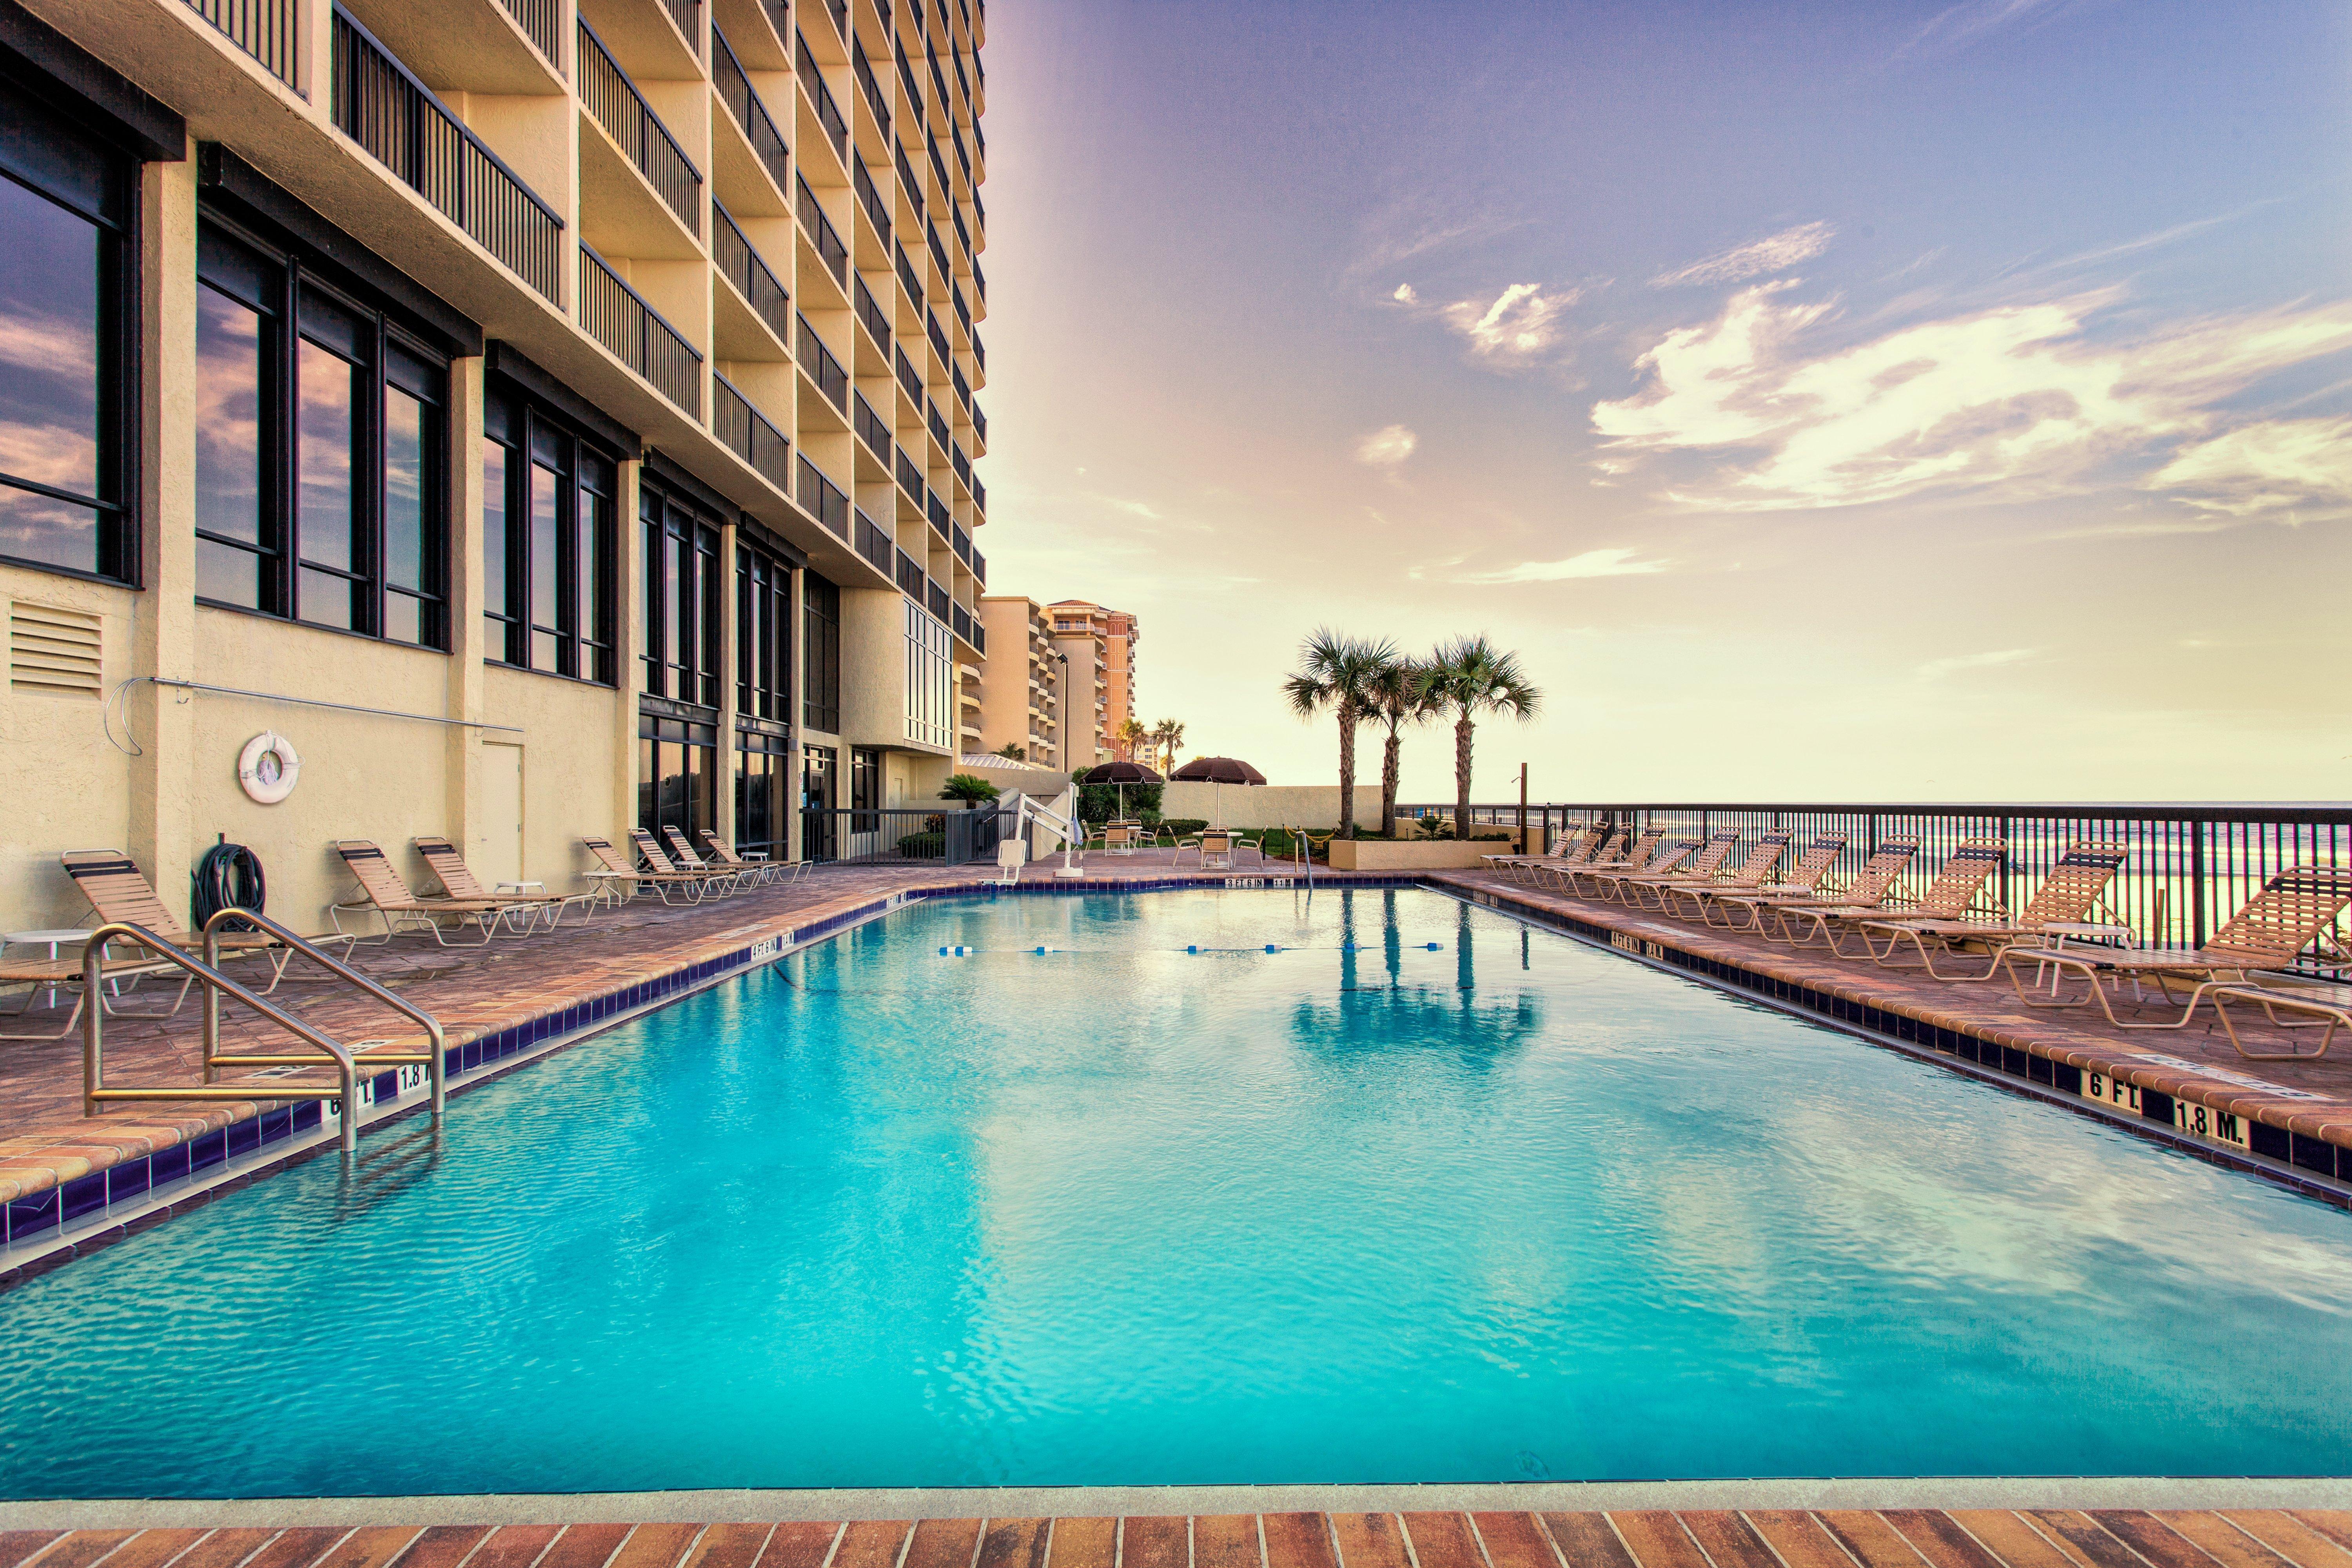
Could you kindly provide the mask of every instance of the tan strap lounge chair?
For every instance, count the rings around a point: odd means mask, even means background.
[[[383,931],[371,944],[381,944],[402,930],[428,931],[441,945],[452,945],[443,922],[453,921],[457,931],[470,925],[482,932],[479,941],[453,945],[483,945],[491,940],[501,923],[509,903],[497,900],[426,899],[415,896],[374,842],[364,840],[340,840],[332,846],[358,884],[363,897],[359,902],[331,904],[331,914],[339,933],[356,942],[359,934],[342,931],[341,918],[343,913],[375,914]]]
[[[1959,841],[1916,906],[1894,912],[1879,905],[1843,904],[1782,906],[1782,922],[1795,921],[1800,932],[1791,939],[1795,945],[1811,946],[1818,941],[1832,956],[1884,958],[1873,934],[1885,921],[1908,920],[1959,921],[1981,903],[1988,883],[2006,861],[2007,841],[1990,837],[1972,837]],[[1863,951],[1849,953],[1843,945],[1849,935],[1858,935]],[[1996,903],[1986,911],[1996,921],[2007,913]],[[1891,952],[1900,938],[1891,938],[1886,950]]]
[[[1583,897],[1582,885],[1588,879],[1602,873],[1633,873],[1652,868],[1652,858],[1665,836],[1664,828],[1644,828],[1615,858],[1600,857],[1579,867],[1557,868],[1557,874],[1564,889],[1573,896]]]
[[[1752,891],[1763,886],[1774,873],[1795,835],[1789,829],[1771,829],[1762,834],[1742,864],[1730,874],[1704,881],[1672,879],[1654,889],[1659,911],[1681,918],[1699,918],[1706,910],[1705,895],[1726,890]],[[1680,907],[1685,899],[1691,902],[1687,914]]]
[[[41,1040],[60,1038],[75,1030],[88,999],[83,993],[83,952],[59,952],[57,955],[0,959],[0,990],[26,987],[25,1001],[4,1016],[20,1017],[31,1013],[35,997],[46,991],[70,990],[74,1002],[60,1027],[47,1033],[0,1033],[0,1040]],[[102,959],[101,980],[110,987],[114,982],[173,972],[175,966],[163,960],[152,958],[137,959],[107,957]],[[101,993],[101,1006],[108,1000]],[[109,1005],[109,1014],[119,1010]]]
[[[2262,973],[2285,969],[2314,943],[2321,943],[2328,966],[2340,969],[2352,963],[2334,925],[2352,899],[2352,868],[2306,865],[2278,873],[2201,947],[2189,953],[2131,949],[2063,948],[2021,942],[2002,950],[1997,963],[2008,972],[2022,1004],[2042,1008],[2083,1006],[2095,1000],[2109,1023],[2121,1029],[2175,1029],[2187,1026],[2205,994],[2228,986],[2235,992],[2264,989]],[[2169,981],[2196,981],[2180,1017],[2166,1022],[2126,1021],[2116,1016],[2104,979],[2155,979],[2168,1004],[2175,1000]],[[2082,998],[2042,1000],[2031,994],[2019,972],[2020,964],[2047,965],[2086,981],[2089,994]]]
[[[1684,836],[1661,844],[1647,864],[1639,869],[1598,869],[1588,872],[1579,879],[1589,885],[1585,896],[1627,903],[1626,891],[1637,879],[1678,874],[1677,868],[1694,860],[1709,847],[1706,840]]]
[[[1865,914],[1879,910],[1897,889],[1919,847],[1918,835],[1908,833],[1885,837],[1852,882],[1836,892],[1773,900],[1754,909],[1756,931],[1769,941],[1792,943],[1798,939],[1788,924],[1791,914],[1811,908],[1839,909]],[[1768,909],[1774,918],[1773,931],[1764,931],[1761,918]]]
[[[2207,993],[2234,1048],[2247,1060],[2318,1060],[2326,1056],[2338,1028],[2352,1028],[2352,1010],[2320,994],[2272,989],[2254,984],[2225,984],[2213,985]],[[2279,1016],[2282,1011],[2310,1016],[2326,1029],[2315,1047],[2277,1050],[2250,1048],[2240,1035],[2225,1003],[2231,1000],[2246,1001],[2261,1006],[2273,1026],[2281,1029],[2307,1029],[2315,1024],[2289,1024]]]
[[[563,910],[572,903],[593,904],[598,900],[596,894],[530,895],[494,893],[483,888],[453,844],[442,837],[424,836],[415,838],[412,843],[441,885],[444,896],[460,901],[501,904],[508,925],[517,934],[524,934],[542,917],[551,930],[556,925]]]
[[[1665,893],[1676,888],[1709,885],[1720,876],[1722,868],[1738,847],[1742,834],[1737,829],[1723,829],[1711,835],[1705,845],[1681,868],[1663,873],[1653,873],[1620,879],[1619,900],[1637,909],[1651,908],[1664,913]]]
[[[1720,924],[1727,930],[1755,929],[1760,932],[1760,911],[1780,902],[1813,898],[1848,844],[1848,836],[1843,829],[1814,834],[1790,875],[1779,882],[1768,881],[1750,889],[1731,884],[1687,891],[1698,902],[1701,919],[1707,924]]]
[[[130,857],[119,849],[66,851],[60,863],[104,923],[127,922],[143,926],[184,952],[202,956],[205,943],[201,934],[185,929],[179,916],[171,911]],[[234,959],[257,958],[271,964],[271,978],[262,995],[275,992],[295,951],[264,932],[222,931],[218,933],[217,950],[224,963]],[[339,931],[334,934],[309,938],[322,947],[342,942],[342,957],[349,958],[353,938]],[[183,981],[173,1012],[193,983],[192,975]]]
[[[751,860],[740,855],[731,847],[719,837],[712,828],[700,829],[700,837],[714,859],[722,866],[750,873],[755,886],[778,881],[790,883],[807,874],[811,862],[805,861]]]
[[[2127,858],[2127,847],[2118,843],[2076,843],[2063,853],[2014,922],[1912,916],[1860,922],[1867,942],[1876,934],[1887,938],[1886,949],[1874,954],[1885,967],[1922,967],[1934,979],[1979,983],[1995,977],[2002,948],[2051,935],[2050,927],[2077,927],[2098,905]],[[1983,948],[1983,969],[1972,973],[1947,973],[1937,970],[1937,957],[1953,958],[1969,948]],[[1890,962],[1894,951],[1906,941],[1917,953],[1918,963]]]
[[[699,883],[707,895],[722,896],[736,889],[741,879],[738,873],[707,866],[698,868],[676,864],[651,833],[640,827],[627,829],[627,835],[634,849],[648,868],[658,874],[677,877]]]
[[[650,871],[637,869],[608,839],[594,836],[583,836],[581,842],[598,865],[583,874],[596,884],[613,902],[625,902],[644,889],[652,888],[665,903],[698,902],[708,889],[708,879],[675,871]]]
[[[1569,873],[1579,868],[1605,863],[1621,858],[1632,835],[1622,827],[1609,831],[1593,828],[1581,848],[1558,860],[1543,860],[1528,864],[1525,868],[1530,884],[1540,886],[1544,875],[1549,874],[1562,892],[1570,891]]]
[[[702,874],[732,876],[737,889],[748,889],[765,882],[765,869],[749,862],[718,863],[706,862],[695,849],[681,830],[666,825],[660,831],[660,840],[667,845],[669,858],[677,869]]]
[[[1597,836],[1594,830],[1581,827],[1566,828],[1547,852],[1535,856],[1516,853],[1482,855],[1481,858],[1487,868],[1516,879],[1525,879],[1529,866],[1541,863],[1574,863],[1580,851],[1589,847]]]

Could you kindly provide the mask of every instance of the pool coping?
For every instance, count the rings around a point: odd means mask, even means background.
[[[822,1489],[726,1489],[532,1494],[449,1494],[218,1500],[32,1500],[0,1502],[0,1529],[534,1524],[1113,1517],[1354,1512],[1906,1509],[2079,1509],[2177,1510],[2352,1508],[2352,1477],[2035,1477],[1818,1478],[1489,1483],[1224,1485]]]

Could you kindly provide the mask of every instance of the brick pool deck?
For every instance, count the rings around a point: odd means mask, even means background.
[[[2348,1568],[2352,1552],[2352,1513],[2312,1510],[2140,1510],[1857,1509],[1540,1512],[1318,1512],[845,1521],[478,1524],[38,1530],[0,1531],[0,1568]]]
[[[2027,1012],[2005,984],[1953,984],[1789,949],[1706,927],[1551,893],[1484,871],[1424,873],[1419,880],[1531,920],[1554,923],[1760,996],[1794,1001],[1900,1038],[1983,1041],[1993,1070],[2008,1047],[2011,1078],[2053,1091],[2052,1069],[2098,1072],[2152,1093],[2236,1114],[2270,1145],[2252,1147],[2284,1165],[2265,1174],[2292,1182],[2309,1171],[2308,1191],[2340,1204],[2352,1173],[2352,1060],[2261,1064],[2240,1060],[2217,1027],[2125,1035],[2085,1012]],[[358,950],[362,968],[436,1015],[455,1047],[484,1040],[601,997],[740,959],[752,943],[869,912],[895,896],[933,889],[970,889],[994,879],[992,868],[866,867],[819,869],[796,884],[679,908],[643,899],[583,924],[479,947],[441,947],[419,934]],[[79,1035],[58,1040],[0,1040],[0,1202],[37,1205],[49,1189],[89,1191],[100,1174],[174,1149],[281,1104],[266,1099],[117,1110],[89,1120],[81,1117]],[[109,1082],[190,1083],[198,1079],[197,1011],[194,1001],[172,1020],[110,1018],[106,1026]],[[409,1022],[297,962],[274,1001],[345,1042],[415,1040]],[[1203,879],[1198,868],[1172,868],[1165,853],[1090,860],[1086,887],[1116,891]],[[229,1004],[224,1039],[253,1048],[276,1049],[283,1039],[269,1025]],[[1295,875],[1280,861],[1206,873],[1210,885]],[[1396,879],[1317,870],[1318,889],[1394,883]],[[2184,1145],[2221,1159],[2237,1155],[2220,1140],[2182,1137]],[[64,1013],[36,1011],[9,1029],[61,1025]],[[79,1247],[103,1242],[118,1233],[100,1229],[77,1237]],[[136,1223],[155,1223],[172,1210],[159,1200]],[[1050,884],[1046,868],[1036,867],[1023,880]],[[19,1271],[0,1267],[0,1287]]]

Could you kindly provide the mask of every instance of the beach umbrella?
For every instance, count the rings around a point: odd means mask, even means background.
[[[1079,776],[1077,782],[1082,784],[1110,784],[1118,786],[1119,814],[1124,816],[1124,786],[1129,784],[1157,784],[1164,782],[1160,775],[1150,768],[1131,761],[1118,760],[1099,765]]]
[[[1265,785],[1267,781],[1260,772],[1246,763],[1225,757],[1196,757],[1174,771],[1171,777],[1180,782],[1209,782],[1217,786],[1214,795],[1217,826],[1222,826],[1222,785],[1228,783],[1243,785]]]

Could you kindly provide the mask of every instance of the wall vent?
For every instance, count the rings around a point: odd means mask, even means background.
[[[11,603],[9,619],[10,682],[12,690],[52,696],[100,698],[102,694],[101,618],[95,615],[16,599]]]

